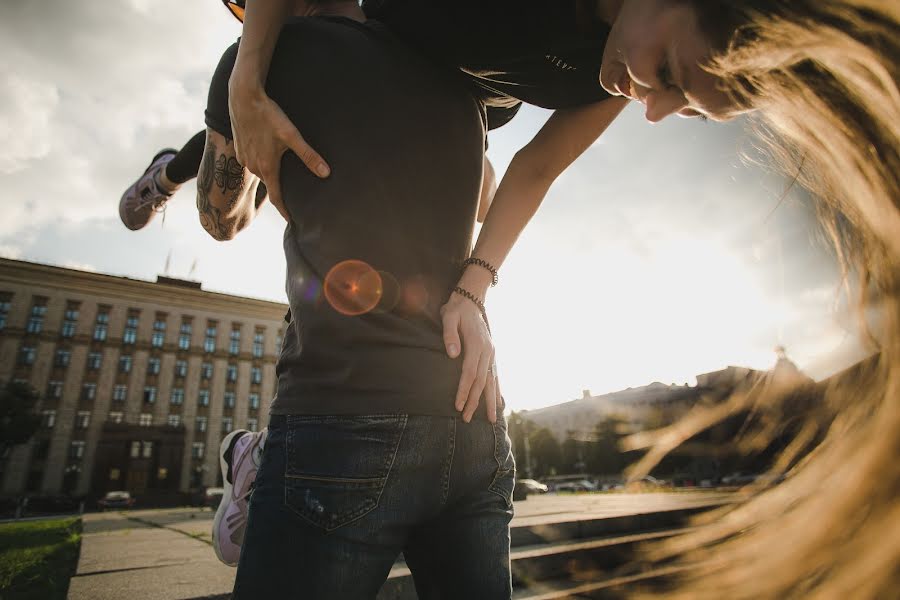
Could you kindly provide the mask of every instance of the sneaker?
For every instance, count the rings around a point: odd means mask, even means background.
[[[173,149],[169,148],[161,151],[154,157],[150,165],[141,177],[127,189],[120,200],[119,209],[120,218],[127,228],[131,230],[138,230],[146,226],[152,219],[156,213],[164,210],[165,204],[174,192],[168,192],[158,184],[158,172],[178,153]]]
[[[246,526],[249,499],[260,463],[267,430],[260,432],[251,432],[241,429],[228,434],[223,440],[220,446],[220,466],[223,478],[224,492],[214,519],[212,533],[213,546],[218,559],[225,564],[231,566],[237,566]]]

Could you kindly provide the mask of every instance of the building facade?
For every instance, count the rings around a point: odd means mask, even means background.
[[[0,462],[0,494],[5,496],[66,494],[95,497],[112,490],[128,490],[144,505],[184,502],[191,493],[221,484],[217,453],[221,439],[235,428],[257,430],[267,424],[269,403],[275,391],[275,365],[280,348],[287,305],[205,291],[199,283],[162,277],[150,282],[0,258],[0,381],[19,380],[31,384],[40,394],[41,427],[27,444],[16,446]]]

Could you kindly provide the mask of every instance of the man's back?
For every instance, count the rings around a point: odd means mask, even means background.
[[[292,153],[285,156],[282,166],[282,193],[291,218],[284,240],[288,271],[287,290],[294,321],[289,325],[279,366],[279,389],[272,413],[340,414],[390,412],[451,415],[460,366],[445,355],[438,311],[455,284],[462,261],[468,256],[481,182],[484,137],[483,112],[454,74],[440,71],[402,45],[377,23],[332,17],[296,19],[284,26],[266,84],[270,95],[329,162],[333,174],[325,181],[312,176]],[[209,110],[208,124],[218,130],[216,120]]]

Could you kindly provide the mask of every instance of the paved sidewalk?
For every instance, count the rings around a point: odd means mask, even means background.
[[[220,564],[212,550],[210,532],[214,511],[186,508],[88,514],[83,517],[84,529],[80,558],[76,575],[70,582],[69,600],[196,600],[230,592],[236,569]],[[729,494],[687,493],[664,494],[599,494],[530,496],[527,501],[516,503],[512,527],[585,519],[592,519],[708,505],[728,501]]]

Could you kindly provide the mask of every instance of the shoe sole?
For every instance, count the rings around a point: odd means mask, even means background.
[[[219,458],[220,468],[222,475],[224,492],[216,512],[213,523],[212,534],[213,547],[217,557],[222,563],[231,566],[236,566],[236,563],[230,563],[225,560],[221,552],[218,536],[219,525],[225,514],[228,506],[231,502],[233,485],[227,478],[228,468],[228,464],[225,459],[224,454],[231,445],[232,441],[238,436],[249,432],[243,429],[238,429],[228,434],[223,440],[220,445],[219,452]]]

